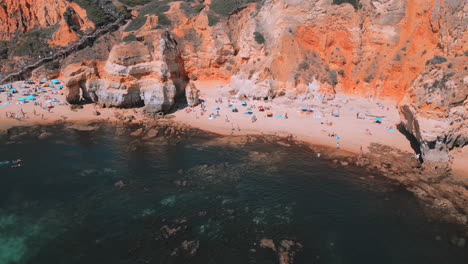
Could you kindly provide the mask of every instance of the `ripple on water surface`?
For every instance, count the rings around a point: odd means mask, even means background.
[[[140,140],[122,133],[115,133],[115,128],[107,126],[85,131],[69,129],[59,126],[50,126],[22,133],[22,130],[0,142],[0,161],[22,160],[22,167],[14,168],[0,162],[0,264],[29,263],[273,263],[371,263],[468,263],[468,254],[465,249],[452,246],[449,241],[456,231],[452,226],[427,221],[419,204],[409,193],[386,184],[385,180],[374,180],[357,168],[334,168],[305,148],[268,143],[255,139],[239,144],[224,138],[192,137],[188,140]],[[45,132],[50,133],[47,138],[39,139],[36,134]]]

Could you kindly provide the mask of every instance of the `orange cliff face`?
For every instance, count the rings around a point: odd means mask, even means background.
[[[433,26],[440,25],[440,17],[448,17],[453,14],[453,10],[441,10],[441,2],[434,0],[413,1],[373,1],[368,5],[363,4],[362,8],[356,11],[351,5],[332,6],[323,4],[314,6],[316,14],[292,27],[291,36],[286,34],[281,37],[291,43],[280,48],[280,61],[289,56],[298,57],[294,54],[302,53],[304,67],[298,72],[309,72],[313,64],[324,64],[318,67],[325,67],[336,72],[338,76],[338,83],[335,88],[335,92],[341,92],[363,96],[382,97],[389,97],[399,101],[404,97],[412,82],[424,69],[426,61],[443,52],[437,48],[441,40],[441,32]],[[449,51],[453,53],[464,51],[461,45],[455,49]],[[293,70],[298,58],[294,58],[289,68]],[[320,59],[311,60],[306,58],[308,53]],[[278,73],[284,76],[284,64],[282,68],[283,73]]]
[[[146,25],[128,33],[121,29],[122,39],[132,33],[142,43],[166,30],[173,35],[179,46],[183,67],[188,77],[203,80],[219,80],[229,85],[232,91],[240,95],[257,98],[274,96],[288,90],[293,90],[299,93],[325,92],[330,94],[341,93],[370,97],[388,97],[400,102],[411,87],[412,82],[423,72],[427,61],[437,55],[454,56],[467,50],[467,32],[464,17],[468,7],[461,1],[422,0],[418,1],[402,0],[361,0],[358,10],[349,4],[334,5],[330,0],[310,1],[277,0],[266,2],[262,5],[250,4],[224,18],[218,15],[219,22],[210,24],[209,17],[217,14],[207,5],[197,14],[187,14],[181,6],[183,2],[170,2],[166,15],[171,21],[170,26],[158,26],[158,15],[146,15]],[[263,41],[255,36],[262,34]]]
[[[65,0],[58,0],[54,1],[46,0],[4,0],[0,5],[0,39],[5,40],[11,39],[13,34],[20,32],[25,33],[33,29],[49,28],[59,24],[59,28],[54,34],[49,43],[53,45],[65,46],[70,42],[75,41],[79,38],[75,32],[71,30],[63,18],[63,15],[69,6],[74,12],[73,22],[81,29],[93,28],[95,26],[86,18],[86,11],[74,3],[71,3]]]

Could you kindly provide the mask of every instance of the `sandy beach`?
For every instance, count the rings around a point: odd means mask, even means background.
[[[175,111],[173,120],[199,129],[224,135],[239,135],[260,134],[282,136],[289,136],[297,140],[303,141],[309,144],[330,147],[357,154],[368,151],[367,147],[372,143],[378,143],[390,146],[409,153],[415,153],[406,137],[397,130],[396,126],[400,121],[396,103],[388,100],[367,99],[347,96],[325,101],[316,98],[304,100],[291,100],[284,96],[270,101],[263,101],[249,100],[225,95],[218,87],[223,83],[213,82],[195,82],[201,93],[201,98],[204,102],[204,113],[201,105],[192,108],[188,107]],[[18,101],[19,98],[28,96],[35,86],[30,84],[28,89],[23,81],[11,84],[19,92],[12,95],[11,100],[7,100],[6,92],[0,93],[0,129],[7,129],[14,126],[21,126],[52,123],[59,120],[72,122],[97,120],[116,121],[123,118],[133,118],[137,122],[149,119],[144,114],[143,109],[127,109],[103,108],[95,104],[85,104],[82,108],[72,110],[65,97],[56,87],[45,87],[41,92],[36,92],[34,100]],[[465,162],[468,156],[467,151],[459,151],[455,153],[450,153],[454,156],[453,171],[461,175],[468,171],[468,167]],[[233,112],[231,107],[236,107],[239,112]],[[361,118],[357,118],[357,113],[361,113]],[[375,122],[378,116],[381,123]],[[269,110],[259,111],[262,107]],[[267,112],[271,112],[272,116],[268,117]],[[332,115],[339,112],[339,116]],[[459,178],[464,181],[465,176]],[[53,106],[49,111],[48,106]],[[242,105],[243,100],[246,104]]]
[[[304,141],[311,144],[327,146],[336,148],[338,143],[340,149],[359,154],[361,150],[366,151],[369,144],[373,142],[392,146],[404,151],[413,152],[409,142],[402,134],[397,131],[396,126],[400,121],[394,102],[388,101],[369,101],[365,99],[348,97],[328,101],[326,105],[316,100],[289,100],[283,97],[268,102],[264,101],[253,101],[243,100],[247,103],[246,107],[241,105],[242,99],[220,97],[216,84],[209,82],[198,82],[197,86],[201,91],[201,97],[204,101],[206,112],[201,115],[201,106],[194,107],[192,112],[181,110],[175,113],[176,119],[200,129],[225,135],[267,134],[282,136],[292,136],[296,139]],[[364,119],[359,119],[355,116],[357,112],[378,116],[383,116],[381,125],[376,123],[375,117],[368,116]],[[229,105],[228,98],[233,106],[237,107],[240,112],[234,113]],[[305,112],[300,107],[314,108],[315,112]],[[333,117],[332,112],[339,108],[339,117]],[[270,107],[271,110],[259,111],[259,107]],[[377,102],[383,103],[385,110],[378,107]],[[221,116],[210,119],[210,114],[217,114]],[[273,117],[267,117],[267,112],[271,112]],[[257,119],[254,123],[251,118],[255,115]],[[215,101],[219,98],[223,99],[222,103]],[[251,115],[244,113],[252,111]]]

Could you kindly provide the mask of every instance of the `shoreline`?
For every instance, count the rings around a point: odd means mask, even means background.
[[[434,165],[422,166],[414,159],[410,159],[410,153],[406,153],[398,149],[376,143],[371,144],[367,152],[362,154],[342,149],[338,150],[330,146],[315,144],[292,137],[269,134],[253,134],[246,131],[242,134],[232,135],[227,135],[200,129],[174,119],[170,117],[155,120],[149,119],[132,122],[125,122],[118,120],[97,119],[77,120],[59,120],[43,122],[11,127],[9,131],[26,127],[34,129],[41,126],[56,125],[64,125],[68,128],[85,131],[97,129],[101,125],[111,125],[127,129],[127,133],[136,140],[142,140],[161,137],[181,139],[185,136],[210,134],[215,136],[215,143],[235,145],[247,144],[253,140],[259,139],[286,147],[305,147],[315,153],[321,154],[318,158],[328,161],[330,165],[349,169],[356,168],[367,170],[368,177],[362,177],[361,180],[372,180],[376,177],[380,177],[393,186],[399,186],[411,193],[424,205],[425,213],[428,217],[437,221],[457,224],[468,233],[468,208],[460,208],[468,197],[468,191],[460,200],[460,190],[467,187],[450,182],[450,186],[440,181],[433,186],[435,178],[439,178],[444,172],[445,168],[433,169]],[[433,177],[425,177],[431,173]]]
[[[136,136],[147,136],[146,127],[164,120],[166,125],[170,126],[196,129],[204,133],[212,133],[233,139],[239,137],[260,136],[290,139],[313,150],[322,154],[326,158],[341,166],[354,165],[358,167],[367,168],[370,173],[378,173],[389,179],[397,181],[422,200],[454,217],[456,222],[466,225],[468,221],[468,180],[462,175],[467,165],[463,161],[463,157],[455,162],[462,164],[461,174],[451,175],[454,171],[447,170],[447,164],[420,163],[415,159],[409,140],[395,129],[400,120],[396,107],[389,101],[381,103],[387,107],[382,108],[374,101],[368,99],[348,97],[337,97],[333,101],[324,103],[311,100],[290,100],[284,97],[270,101],[246,101],[246,106],[240,105],[241,99],[225,95],[211,82],[197,82],[206,111],[202,113],[200,105],[192,108],[186,107],[159,119],[146,117],[142,108],[132,109],[103,108],[95,104],[87,104],[74,109],[65,102],[64,94],[53,94],[58,101],[50,111],[33,103],[25,104],[18,103],[0,108],[0,135],[5,134],[11,127],[46,125],[58,122],[75,123],[101,123],[105,122],[124,125],[131,124],[139,126],[141,130],[132,132]],[[21,111],[27,113],[24,122],[4,116],[12,111],[17,113]],[[267,108],[274,113],[272,117],[267,117],[265,112],[259,111],[259,106]],[[302,106],[312,107],[316,109],[313,113],[301,111]],[[367,113],[367,118],[357,119],[356,111]],[[374,116],[383,116],[383,121],[380,125],[374,121]],[[228,105],[234,105],[240,112],[233,113]],[[340,112],[337,118],[331,114],[338,107]],[[256,121],[252,122],[252,115],[256,115]],[[247,116],[246,111],[253,112]],[[171,130],[163,132],[172,134]]]

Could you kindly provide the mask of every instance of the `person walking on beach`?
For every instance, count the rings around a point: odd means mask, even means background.
[[[286,120],[287,119],[288,119],[287,111],[284,116]]]
[[[338,141],[336,144],[336,149],[340,149],[340,143]]]

